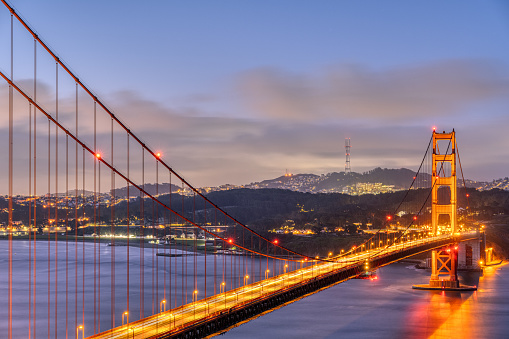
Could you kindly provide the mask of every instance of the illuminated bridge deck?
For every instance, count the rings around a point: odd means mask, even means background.
[[[349,274],[336,282],[340,282],[351,278],[359,274],[363,269],[366,259],[370,264],[372,269],[383,266],[412,255],[459,241],[472,239],[478,237],[477,233],[471,232],[454,237],[447,235],[408,241],[345,256],[331,258],[332,262],[322,262],[266,279],[231,290],[154,315],[95,335],[88,338],[143,338],[170,337],[186,331],[198,325],[213,321],[225,314],[263,300],[275,294],[282,293],[335,273],[350,270]]]

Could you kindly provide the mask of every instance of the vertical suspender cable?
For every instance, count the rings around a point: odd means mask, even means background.
[[[130,308],[129,298],[130,296],[130,191],[129,189],[130,185],[127,181],[127,260],[126,277],[127,281],[126,286],[126,309],[129,316]],[[129,149],[129,135],[127,132],[127,178],[130,178]]]
[[[226,251],[227,245],[225,241],[224,240],[221,244],[223,248],[223,268],[222,266],[223,274],[223,279],[221,282],[221,286],[224,282],[224,286],[223,284],[225,290],[223,292],[227,293],[226,292]],[[226,231],[226,215],[225,218],[225,222],[223,226],[225,226],[225,233]],[[218,289],[221,290],[221,287]]]
[[[97,166],[97,148],[96,137],[97,133],[96,108],[96,101],[94,101],[94,123],[94,152],[95,154],[93,166],[94,166],[94,204],[93,208],[94,238],[94,273],[93,277],[94,283],[94,300],[93,304],[94,312],[93,316],[94,320],[94,334],[97,333],[97,296],[96,292],[97,284],[97,272],[96,268],[97,252],[97,217],[96,213],[97,199],[97,180],[96,176]]]
[[[9,189],[8,216],[8,224],[9,228],[8,237],[8,310],[8,339],[12,338],[12,270],[13,269],[12,264],[13,257],[12,230],[13,225],[12,222],[12,212],[13,204],[12,206],[13,186],[13,89],[12,85],[9,85],[9,164],[8,171]],[[13,43],[14,45],[13,36],[13,16],[11,13],[11,79],[14,80],[13,73]]]
[[[111,313],[111,328],[115,328],[115,222],[114,218],[115,192],[115,174],[113,170],[111,172],[110,186],[111,186],[110,196],[111,226],[111,277],[110,287]],[[114,148],[113,123],[114,125],[113,119],[111,119],[111,167],[114,163]]]
[[[154,286],[155,282],[154,276],[155,270],[155,227],[156,224],[154,219],[155,217],[155,203],[153,199],[152,201],[152,239],[151,253],[152,251],[151,260],[152,267],[151,272],[151,286],[152,308],[152,314],[155,314],[155,290]]]
[[[194,237],[193,244],[194,249],[193,250],[193,284],[194,286],[193,291],[194,295],[198,288],[197,283],[197,258],[196,254],[197,246],[198,230],[193,227],[193,233]],[[194,193],[193,196],[193,221],[196,225],[196,211],[195,207],[196,199],[196,193]],[[197,300],[197,294],[194,299]]]
[[[98,260],[98,274],[97,279],[98,289],[97,322],[97,332],[100,332],[101,314],[101,247],[101,231],[102,233],[101,224],[101,170],[100,172],[101,165],[101,161],[98,161],[98,186],[97,190],[99,193],[99,199],[97,207],[97,211],[99,227],[98,226],[99,236],[98,234],[99,239]]]
[[[232,266],[233,270],[232,272],[233,288],[237,288],[238,287],[237,270],[237,255],[235,254],[236,250],[236,247],[232,246]],[[238,242],[237,239],[237,235],[236,231],[237,227],[237,223],[234,223],[233,232],[235,233],[233,234],[234,244],[238,245],[237,244]]]
[[[144,317],[144,231],[145,226],[144,203],[144,194],[141,190],[140,193],[140,253],[140,319]],[[143,192],[145,187],[144,182],[144,153],[146,149],[142,148],[142,188]]]
[[[83,228],[82,239],[82,324],[85,325],[85,235],[85,231]],[[85,150],[86,149],[82,148],[82,222],[84,227],[85,217],[85,207],[86,203],[85,188],[85,177],[86,179],[85,170]]]
[[[217,252],[216,237],[214,237],[214,296],[217,292],[217,288],[216,290],[217,282]],[[217,228],[218,227],[217,218],[217,209],[214,209],[214,224]]]
[[[207,233],[204,233],[204,299],[208,298],[207,297]],[[204,201],[204,224],[206,227],[207,223],[207,203],[205,199]]]
[[[34,221],[34,234],[33,269],[33,337],[36,338],[36,271],[36,251],[37,217],[37,177],[37,147],[36,136],[37,138],[36,129],[36,117],[37,109],[34,104],[34,114],[33,119],[34,131],[33,150],[34,148],[33,160],[34,172],[33,170],[34,194],[34,207],[33,215]],[[34,38],[34,100],[37,100],[37,57],[37,42]]]
[[[58,232],[59,227],[58,210],[59,199],[58,190],[58,127],[59,126],[55,125],[55,228],[56,226],[55,235],[55,339],[57,338],[58,326],[57,328],[58,320]],[[55,103],[56,111],[56,120],[58,123],[58,62],[55,63],[56,67],[56,105]]]
[[[32,106],[29,102],[29,150],[28,154],[29,162],[29,173],[28,177],[29,181],[29,195],[28,226],[29,244],[28,263],[29,267],[28,274],[29,281],[28,286],[29,286],[28,301],[28,327],[27,325],[28,333],[28,338],[31,339],[31,326],[32,304],[32,243],[31,239],[32,231],[32,186],[32,138]]]
[[[74,224],[75,228],[75,242],[74,240],[75,248],[75,263],[74,267],[75,275],[75,321],[74,328],[78,328],[78,144],[79,143],[75,142],[75,187],[74,216],[75,220]],[[76,137],[78,137],[78,84],[76,81],[75,86],[75,127]]]
[[[68,171],[68,163],[69,159],[68,154],[68,135],[66,135],[66,161],[65,159],[66,167],[66,175],[65,179],[66,183],[65,195],[66,205],[65,230],[66,248],[66,256],[65,263],[66,271],[65,304],[66,322],[65,320],[66,328],[66,339],[68,338],[68,280],[68,254],[69,250],[68,243],[68,218],[69,201],[68,192],[69,188],[68,184],[69,180]]]
[[[181,287],[182,301],[182,305],[187,303],[187,252],[184,251],[184,247],[186,243],[187,233],[187,224],[188,223],[183,220],[181,220],[181,222],[185,222],[185,228],[183,228],[184,232],[184,238],[182,241],[181,247],[184,257],[181,262],[182,262],[182,268],[181,272],[182,282]],[[182,191],[181,189],[182,205],[182,215],[185,215],[184,206],[184,185],[182,181],[181,182]],[[185,295],[185,300],[184,297],[184,291],[186,292]],[[184,267],[184,262],[185,264],[185,270]],[[184,280],[185,278],[185,282],[184,284]]]
[[[172,304],[172,261],[175,262],[175,273],[174,271],[175,279],[175,298],[173,299],[175,303],[176,308],[176,302],[177,298],[176,294],[177,276],[177,260],[171,256],[172,250],[171,244],[172,242],[172,220],[173,220],[171,211],[172,207],[172,176],[170,171],[169,173],[169,205],[170,209],[169,214],[169,235],[170,233],[169,246],[170,257],[169,264],[169,289],[170,307]]]
[[[47,331],[48,339],[50,338],[50,321],[51,315],[50,310],[51,292],[50,294],[51,282],[50,278],[51,270],[51,259],[50,255],[51,241],[51,195],[50,183],[51,171],[50,165],[51,157],[51,129],[51,122],[52,121],[48,120],[48,163],[47,184],[48,184],[47,191],[47,195],[46,203],[48,219],[47,224],[48,231],[47,246],[47,253],[48,255],[47,260],[48,264],[47,281],[48,286],[47,295],[47,312],[48,316],[47,321]]]
[[[156,267],[156,302],[159,302],[159,271],[158,256],[156,255],[155,261]],[[159,216],[158,211],[159,205],[155,206],[156,209],[155,214],[155,223],[154,228],[156,236],[156,239],[158,239],[158,234],[157,230],[159,222]],[[159,161],[156,157],[156,195],[159,200],[158,183],[158,165]],[[153,200],[153,204],[155,204],[154,202]]]

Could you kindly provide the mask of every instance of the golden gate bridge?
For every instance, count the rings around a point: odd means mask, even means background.
[[[476,288],[458,284],[457,266],[478,267],[484,249],[479,241],[481,233],[467,223],[464,215],[457,216],[458,204],[456,165],[459,153],[455,132],[432,133],[427,149],[413,181],[397,209],[387,217],[384,227],[360,244],[326,257],[312,257],[297,252],[251,229],[219,207],[172,168],[162,154],[145,143],[86,86],[6,1],[1,0],[10,22],[8,72],[0,71],[5,86],[1,87],[2,111],[8,114],[8,157],[6,179],[8,183],[7,214],[7,286],[2,286],[8,294],[6,329],[7,337],[126,338],[197,338],[211,335],[272,308],[413,255],[432,250],[432,272],[429,284],[413,286],[422,289],[465,290]],[[401,208],[412,189],[418,192],[420,202],[408,224],[390,231],[391,219]],[[16,262],[14,234],[27,233],[26,262]],[[17,41],[15,37],[27,40],[33,45],[33,55],[18,59],[15,55]],[[16,265],[21,265],[26,272],[22,279],[13,273]],[[27,288],[22,300],[12,297],[18,288]],[[467,247],[478,255],[466,257],[464,252]],[[125,271],[115,268],[119,261],[125,261]],[[73,97],[72,103],[62,99],[62,92]],[[469,200],[466,191],[461,198],[466,207]],[[16,198],[16,192],[27,192],[21,200]],[[24,208],[28,216],[18,214]],[[24,77],[16,77],[18,69]],[[149,182],[156,190],[148,189]],[[13,178],[24,177],[22,182]]]

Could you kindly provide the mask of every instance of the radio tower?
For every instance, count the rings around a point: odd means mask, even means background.
[[[350,148],[351,150],[350,138],[345,138],[345,152],[346,152],[345,173],[347,174],[351,172],[350,163]]]

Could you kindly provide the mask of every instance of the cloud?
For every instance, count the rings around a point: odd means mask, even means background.
[[[379,71],[358,65],[341,65],[329,68],[320,73],[311,75],[293,73],[269,68],[255,69],[244,73],[239,76],[236,84],[239,92],[250,110],[259,116],[274,119],[308,121],[340,119],[351,122],[386,122],[393,123],[403,120],[407,123],[420,121],[424,117],[430,117],[459,114],[463,108],[471,104],[503,96],[509,94],[509,71],[495,62],[468,60],[447,60],[424,65]]]
[[[325,173],[342,170],[344,166],[344,137],[352,137],[351,163],[353,171],[362,172],[378,166],[393,168],[403,167],[417,169],[431,133],[427,119],[438,120],[440,130],[457,129],[466,178],[482,179],[506,176],[507,164],[499,159],[507,159],[508,151],[500,146],[509,144],[509,135],[505,130],[509,122],[508,117],[502,113],[507,111],[508,103],[502,99],[497,107],[483,104],[498,99],[509,91],[505,68],[488,63],[469,61],[450,61],[416,67],[375,72],[359,66],[339,66],[317,75],[294,74],[272,69],[256,69],[239,75],[236,90],[241,91],[244,101],[255,115],[245,114],[242,107],[237,108],[244,114],[212,114],[197,103],[181,108],[171,104],[149,100],[132,91],[122,91],[111,94],[104,100],[114,113],[145,143],[153,150],[162,152],[164,161],[196,186],[220,185],[226,183],[241,184],[279,176],[287,169],[294,173]],[[15,140],[16,162],[22,170],[16,172],[22,190],[27,188],[26,182],[28,157],[23,156],[28,148],[27,105],[18,95],[15,99]],[[92,148],[94,141],[93,101],[79,95],[79,136]],[[110,161],[111,137],[111,118],[97,107],[96,141],[104,159]],[[46,177],[48,126],[42,114],[38,114],[38,158],[40,178]],[[75,122],[75,99],[71,92],[68,96],[60,95],[59,112],[60,121],[73,133]],[[114,126],[115,165],[121,172],[126,173],[126,132]],[[141,181],[141,149],[131,139],[130,175],[137,182]],[[41,83],[38,95],[47,107],[54,107],[54,91]],[[154,162],[146,161],[145,182],[155,182]],[[0,126],[2,140],[5,145],[7,119],[4,113]],[[93,185],[93,167],[87,164],[87,185]],[[7,103],[7,86],[0,86],[0,101]],[[70,143],[70,168],[74,167],[74,144]],[[60,133],[59,150],[65,149],[65,138]],[[160,182],[168,180],[166,173],[160,171]],[[102,188],[109,188],[108,178],[103,178]],[[483,107],[482,116],[471,107]],[[5,176],[7,167],[3,166],[0,173]],[[44,192],[47,188],[39,187],[37,192]],[[123,186],[122,181],[116,181],[117,186]],[[60,173],[66,168],[62,162]],[[54,139],[54,128],[49,132]],[[58,187],[66,187],[62,181]]]

